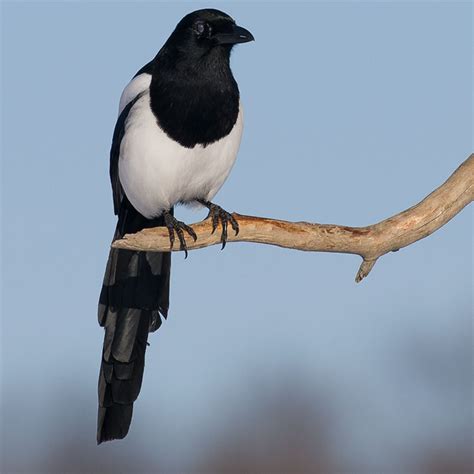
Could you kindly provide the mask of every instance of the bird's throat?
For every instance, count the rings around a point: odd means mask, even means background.
[[[209,56],[193,62],[181,62],[177,64],[162,64],[154,70],[159,70],[159,74],[153,74],[150,89],[151,108],[156,118],[158,124],[169,137],[178,142],[184,147],[191,148],[198,144],[207,145],[217,141],[230,133],[236,122],[239,112],[239,92],[237,84],[231,72],[227,58]]]

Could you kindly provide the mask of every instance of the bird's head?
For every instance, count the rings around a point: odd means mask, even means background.
[[[249,42],[254,40],[253,35],[246,29],[237,25],[235,21],[228,15],[221,11],[213,9],[201,9],[193,12],[185,16],[177,25],[168,42],[180,49],[184,48],[188,53],[192,52],[198,55],[203,55],[215,49],[225,49],[229,51],[236,44]]]

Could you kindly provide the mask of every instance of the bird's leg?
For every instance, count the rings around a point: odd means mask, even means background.
[[[183,250],[185,253],[185,259],[188,255],[186,242],[184,236],[184,229],[196,242],[197,236],[193,229],[189,226],[182,222],[177,220],[168,210],[163,212],[164,221],[169,233],[170,244],[170,248],[172,250],[175,239],[175,231],[177,235],[180,243],[180,250]]]
[[[226,211],[219,206],[208,201],[202,200],[198,200],[199,203],[203,205],[209,209],[209,213],[207,217],[212,219],[212,233],[214,233],[220,221],[222,225],[222,235],[221,233],[222,250],[225,246],[227,241],[227,228],[229,223],[237,236],[239,232],[239,226],[237,221],[232,215],[232,214]]]

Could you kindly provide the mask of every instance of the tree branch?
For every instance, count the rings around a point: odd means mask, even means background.
[[[231,229],[227,242],[250,242],[274,245],[298,250],[358,254],[364,259],[355,279],[358,283],[370,273],[378,258],[391,251],[396,251],[432,234],[450,220],[474,199],[474,153],[450,176],[448,180],[419,203],[404,211],[378,223],[364,227],[352,227],[328,224],[314,224],[306,222],[290,222],[266,218],[233,214],[239,223],[240,231],[236,237]],[[112,246],[116,248],[143,251],[171,251],[167,228],[156,227],[133,234],[127,234],[120,240],[113,242]],[[220,231],[212,232],[211,220],[207,219],[192,226],[198,237],[195,243],[189,237],[187,241],[189,250],[198,249],[220,243]]]

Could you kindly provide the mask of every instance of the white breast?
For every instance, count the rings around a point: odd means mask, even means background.
[[[180,202],[188,202],[198,198],[211,201],[229,174],[236,158],[241,139],[243,124],[242,108],[240,108],[237,121],[229,135],[205,147],[197,145],[193,148],[185,148],[167,136],[158,125],[156,119],[151,110],[149,92],[145,92],[143,96],[134,104],[128,116],[120,149],[119,170],[120,181],[128,198],[134,207],[147,218],[155,217]]]

